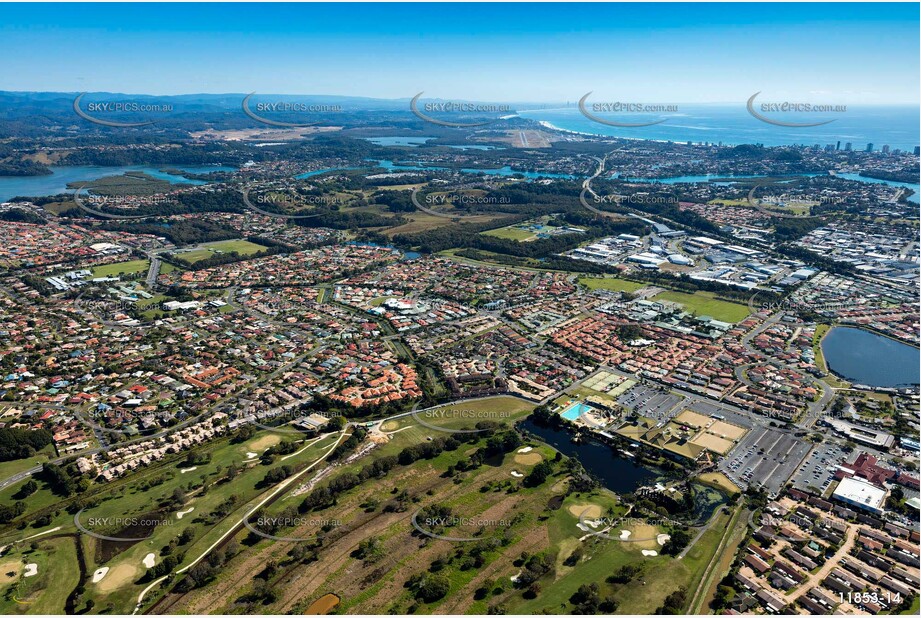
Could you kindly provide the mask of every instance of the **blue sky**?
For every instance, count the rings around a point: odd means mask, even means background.
[[[919,84],[919,4],[738,4],[581,4],[336,4],[125,4],[0,4],[0,90],[91,91],[160,94],[245,92],[348,95],[387,98],[410,97],[424,89],[426,97],[517,102],[566,102],[594,90],[592,99],[652,102],[737,102],[760,90],[766,98],[856,104],[918,103]]]

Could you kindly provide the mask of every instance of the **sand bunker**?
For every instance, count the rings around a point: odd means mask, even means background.
[[[37,575],[38,571],[38,565],[35,563],[29,563],[25,565],[25,570],[22,577],[31,577]]]
[[[523,454],[523,453],[527,453],[533,450],[533,447],[528,446],[520,449],[516,452]]]
[[[155,566],[155,553],[148,553],[144,558],[142,562],[143,565],[148,568],[151,568]]]
[[[247,459],[252,459],[258,456],[258,454],[253,452],[247,452],[246,455]]]
[[[178,519],[182,519],[183,516],[193,511],[195,507],[191,507],[187,509],[186,510],[177,512],[176,517]]]
[[[600,506],[596,505],[583,503],[584,504],[575,504],[569,507],[568,509],[571,514],[576,517],[580,517],[597,518],[602,515],[602,510]]]
[[[632,535],[631,531],[627,530],[622,530],[620,533],[620,540],[627,540]]]
[[[534,465],[542,461],[542,456],[538,453],[526,453],[524,454],[516,454],[513,460],[517,463],[525,465]]]
[[[182,469],[180,470],[181,474],[182,474],[193,471],[197,469],[197,466],[193,466],[193,467]]]
[[[670,539],[670,535],[666,534],[658,534],[656,538],[656,540],[659,545],[663,545]]]
[[[94,572],[92,578],[92,583],[97,583],[103,579],[109,571],[109,567],[101,567]]]
[[[656,556],[658,555],[656,551],[650,550],[641,550],[642,555],[649,557]]]
[[[525,476],[521,473],[513,470],[512,472],[511,470],[511,475],[516,478],[521,478]]]
[[[126,563],[122,563],[112,568],[109,574],[104,581],[100,582],[99,591],[106,593],[119,589],[132,582],[135,578],[138,572],[138,567]]]

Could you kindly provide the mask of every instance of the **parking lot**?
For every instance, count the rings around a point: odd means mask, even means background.
[[[841,446],[833,442],[825,442],[815,445],[813,450],[796,471],[792,480],[794,487],[819,493],[823,492],[834,478],[835,466],[845,461],[845,452]]]
[[[684,399],[680,396],[649,386],[638,384],[618,397],[617,402],[628,410],[649,418],[660,420],[670,419],[681,411],[682,407],[677,405]]]
[[[735,412],[733,408],[724,403],[719,405],[704,399],[690,398],[685,407],[692,410],[708,416],[713,416],[715,415],[723,417],[727,422],[749,429],[755,425],[750,415],[741,411]]]
[[[798,439],[791,434],[771,428],[755,427],[719,465],[719,469],[739,486],[762,486],[771,495],[776,495],[793,473],[797,471],[803,458],[810,450],[812,445]]]

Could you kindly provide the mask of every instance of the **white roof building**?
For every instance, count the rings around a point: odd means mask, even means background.
[[[860,478],[842,478],[833,494],[834,498],[862,509],[876,513],[882,513],[887,491]]]

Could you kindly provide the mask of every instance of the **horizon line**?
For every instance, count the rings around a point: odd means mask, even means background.
[[[257,92],[188,92],[168,94],[101,90],[0,90],[0,94],[15,94],[19,95],[42,94],[78,95],[82,93],[89,95],[104,94],[123,96],[166,97],[210,96],[235,96],[244,97],[250,94],[260,97],[277,96],[308,97],[337,97],[394,102],[411,101],[414,95],[403,97],[389,97],[370,95],[340,94],[328,93]],[[558,107],[578,107],[579,96],[571,101],[542,101],[486,99],[472,99],[460,97],[425,97],[428,101],[455,101],[485,103],[543,105]],[[748,97],[737,100],[705,101],[681,101],[671,100],[665,101],[647,100],[640,97],[619,97],[619,100],[627,100],[648,104],[701,105],[731,105],[744,104]],[[913,101],[866,102],[852,103],[844,101],[847,105],[875,107],[914,106],[921,107],[921,100]],[[822,96],[816,102],[826,102],[830,100]],[[542,110],[515,110],[517,111],[540,111]]]

